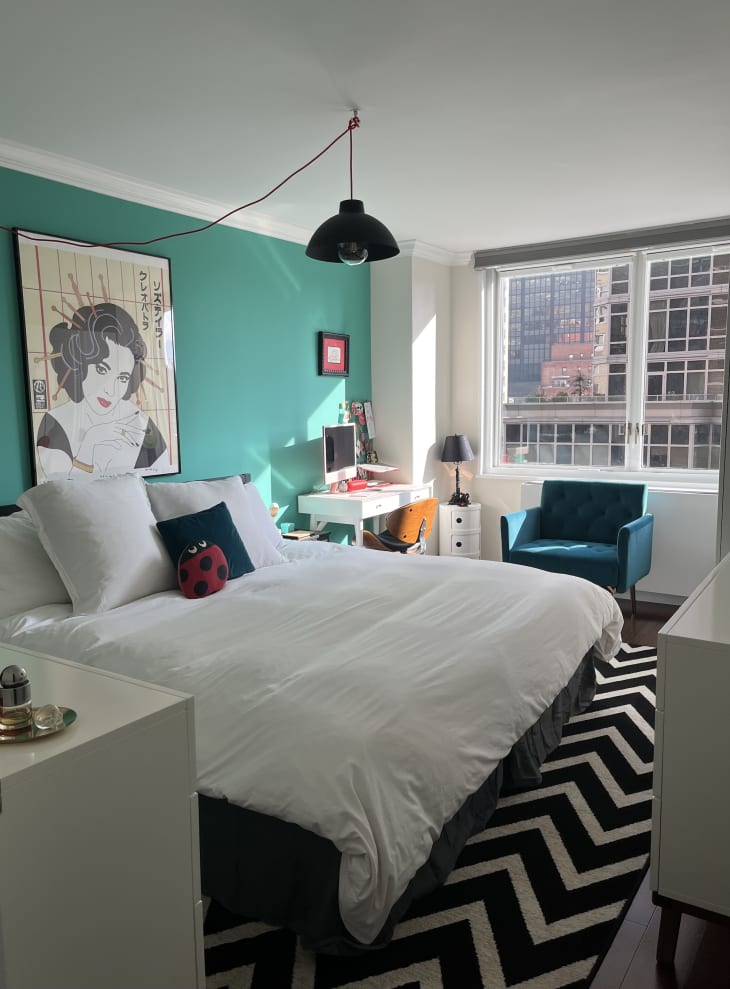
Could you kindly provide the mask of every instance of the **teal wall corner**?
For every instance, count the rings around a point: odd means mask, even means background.
[[[336,421],[340,401],[371,398],[370,325],[370,276],[368,268],[319,263],[305,257],[304,246],[219,225],[205,232],[133,249],[170,259],[174,323],[181,474],[167,480],[185,480],[250,472],[265,501],[275,500],[280,506],[279,519],[302,527],[308,521],[297,513],[296,496],[321,482],[321,426]],[[103,244],[136,241],[200,226],[200,220],[113,198],[0,167],[0,225]],[[32,483],[21,322],[12,235],[0,231],[0,391],[1,451],[0,502],[11,503]],[[335,378],[317,375],[317,335],[320,330],[350,334],[350,377]]]

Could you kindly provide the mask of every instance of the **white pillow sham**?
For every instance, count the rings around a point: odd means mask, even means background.
[[[278,551],[286,547],[286,542],[275,523],[258,490],[253,483],[246,483],[243,487],[244,492],[256,523],[267,539]]]
[[[50,481],[25,491],[17,503],[32,516],[42,543],[68,590],[75,614],[91,614],[106,611],[142,597],[177,586],[175,573],[156,528],[156,521],[147,498],[144,482],[136,475],[127,474],[109,478],[77,483],[66,480]]]
[[[146,487],[152,510],[158,522],[179,516],[201,511],[221,502],[225,502],[252,562],[257,569],[286,562],[281,553],[275,548],[257,523],[245,493],[241,476],[236,475],[226,478],[184,482],[167,482],[147,483]]]
[[[52,604],[69,603],[69,594],[51,560],[42,545],[32,520],[26,512],[21,511],[0,519],[0,619],[27,612],[37,607]]]

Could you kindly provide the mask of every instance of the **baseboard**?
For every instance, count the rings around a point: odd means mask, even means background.
[[[661,594],[650,592],[645,592],[641,593],[637,591],[636,595],[637,605],[643,602],[647,603],[667,605],[677,607],[683,604],[686,599],[684,596],[680,596]],[[616,594],[616,598],[622,601],[626,601],[630,600],[629,591],[621,594]]]

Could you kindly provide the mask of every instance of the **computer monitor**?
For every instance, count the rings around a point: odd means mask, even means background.
[[[332,490],[339,482],[357,477],[356,427],[355,422],[322,427],[323,475],[324,483],[329,485]]]

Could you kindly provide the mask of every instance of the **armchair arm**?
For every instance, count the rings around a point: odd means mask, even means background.
[[[540,538],[540,507],[535,507],[503,515],[500,520],[502,548],[502,562],[509,562],[511,550],[520,545]]]
[[[618,555],[618,579],[617,592],[623,592],[630,588],[642,577],[647,575],[651,568],[652,543],[654,518],[652,514],[647,513],[639,518],[628,523],[619,529],[617,545]]]

